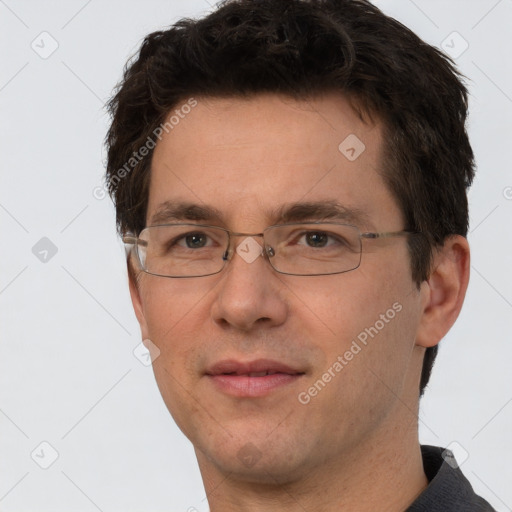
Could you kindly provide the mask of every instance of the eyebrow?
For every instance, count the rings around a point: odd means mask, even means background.
[[[336,200],[325,200],[327,201],[287,203],[268,212],[267,216],[272,223],[285,223],[326,220],[346,222],[358,226],[370,224],[369,216],[362,209],[345,207]],[[165,201],[159,205],[150,220],[150,225],[157,225],[175,222],[193,221],[222,223],[224,215],[221,211],[212,206],[180,201]]]

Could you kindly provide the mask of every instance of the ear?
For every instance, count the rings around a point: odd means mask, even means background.
[[[469,280],[470,262],[469,244],[465,238],[459,235],[452,235],[446,239],[442,247],[435,252],[430,278],[422,285],[425,296],[425,303],[417,333],[416,344],[425,348],[437,345],[450,329],[459,315],[465,296]]]
[[[135,314],[140,326],[141,330],[142,339],[145,340],[149,338],[149,332],[144,313],[140,291],[140,285],[138,281],[138,276],[137,272],[129,258],[127,260],[129,283],[129,287],[131,299]]]

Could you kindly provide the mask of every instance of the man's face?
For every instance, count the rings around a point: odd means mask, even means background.
[[[414,424],[423,349],[414,345],[424,298],[411,278],[409,257],[405,238],[364,240],[361,266],[350,272],[326,276],[293,276],[276,273],[263,256],[249,262],[236,252],[221,273],[206,277],[177,279],[141,274],[132,292],[143,335],[161,350],[153,364],[156,379],[165,402],[175,421],[195,446],[200,464],[258,481],[284,481],[304,475],[316,466],[348,462],[370,444],[376,445],[390,435],[401,435],[395,424]],[[183,222],[215,224],[237,232],[258,233],[281,220],[275,213],[296,203],[337,203],[362,215],[355,221],[362,232],[396,231],[405,228],[399,207],[381,178],[382,127],[363,123],[343,98],[329,94],[303,103],[270,94],[248,99],[203,99],[158,143],[153,156],[146,226],[154,224],[154,215],[168,205],[187,203],[217,210],[221,218],[182,218]],[[271,368],[276,365],[281,376],[248,376],[251,363],[258,362]],[[302,220],[319,221],[324,217],[314,215]],[[234,237],[235,248],[246,237]],[[354,146],[354,134],[364,145]],[[222,373],[243,374],[229,377]]]

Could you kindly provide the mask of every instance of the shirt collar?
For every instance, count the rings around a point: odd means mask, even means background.
[[[451,451],[440,447],[426,445],[422,445],[421,449],[425,474],[429,482],[428,486],[405,512],[458,512],[462,510],[470,512],[496,512],[491,506],[474,492],[471,485],[461,471]]]

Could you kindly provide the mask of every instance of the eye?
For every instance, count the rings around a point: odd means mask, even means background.
[[[184,242],[187,248],[193,249],[202,248],[206,246],[209,237],[205,233],[199,232],[195,232],[193,233],[189,233],[182,236],[176,239],[175,243],[178,243],[178,245],[184,245],[180,242]]]
[[[329,235],[324,232],[307,232],[304,236],[307,245],[314,247],[324,247],[328,243]]]
[[[322,231],[308,231],[301,233],[295,240],[296,245],[304,245],[308,247],[315,248],[322,248],[334,245],[344,245],[347,243],[337,235],[328,232]]]
[[[164,254],[192,251],[197,252],[203,249],[211,249],[215,244],[214,237],[209,233],[202,231],[184,231],[177,234],[174,232],[163,237],[159,244],[159,253]]]

